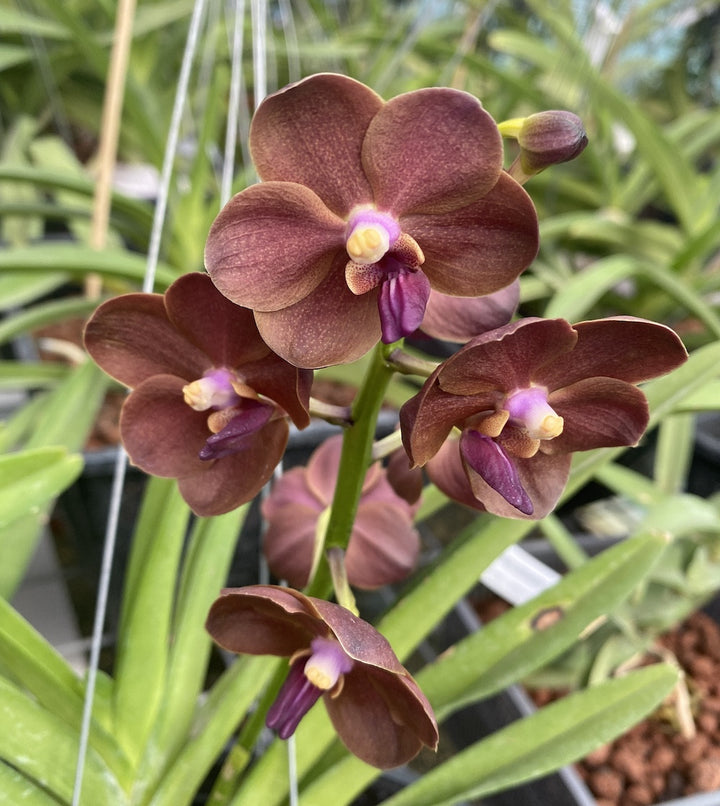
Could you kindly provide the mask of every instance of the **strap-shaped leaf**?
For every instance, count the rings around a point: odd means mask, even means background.
[[[560,654],[577,640],[582,632],[597,619],[610,612],[626,598],[649,571],[667,544],[667,538],[658,531],[629,539],[608,549],[567,575],[554,586],[525,604],[508,611],[462,641],[417,676],[418,683],[430,700],[438,718],[442,719],[460,706],[482,699],[514,683]]]
[[[0,733],[0,758],[51,792],[64,802],[71,802],[79,747],[79,732],[6,680],[0,677],[0,723],[5,727]],[[99,803],[120,806],[128,802],[125,794],[105,763],[91,745],[86,758],[83,788],[83,806],[94,806]]]
[[[480,797],[537,778],[574,761],[623,732],[659,705],[677,681],[677,670],[665,664],[657,664],[570,695],[536,712],[531,716],[515,722],[459,753],[385,802],[386,806],[449,806],[463,799]]]

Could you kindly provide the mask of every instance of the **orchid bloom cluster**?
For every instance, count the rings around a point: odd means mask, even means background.
[[[539,171],[577,156],[588,142],[580,120],[569,112],[551,111],[497,124],[473,95],[446,87],[415,90],[385,101],[367,86],[341,75],[321,73],[289,86],[262,101],[251,124],[250,150],[261,181],[240,192],[220,211],[207,236],[204,271],[183,275],[163,294],[126,294],[103,303],[86,326],[86,348],[103,369],[131,390],[123,406],[120,431],[131,461],[151,474],[178,479],[180,492],[197,516],[220,515],[249,501],[269,482],[284,453],[291,423],[300,430],[325,409],[310,397],[314,369],[355,361],[375,346],[387,371],[415,372],[426,378],[421,389],[400,408],[400,431],[372,447],[373,429],[358,432],[368,398],[380,405],[383,393],[370,376],[344,418],[345,433],[321,445],[304,468],[291,469],[277,480],[262,505],[267,527],[263,545],[271,572],[294,588],[261,585],[225,590],[211,608],[206,627],[217,643],[232,652],[289,657],[289,675],[266,719],[282,739],[292,735],[305,713],[321,698],[340,737],[355,755],[380,768],[406,763],[424,746],[435,748],[439,737],[431,706],[383,637],[356,613],[351,587],[371,589],[405,580],[417,562],[420,542],[414,524],[424,473],[449,497],[470,507],[510,518],[541,519],[554,508],[566,484],[572,453],[598,447],[635,445],[648,424],[648,404],[637,384],[670,371],[686,359],[685,349],[672,329],[628,316],[571,324],[561,319],[514,318],[520,295],[518,278],[536,256],[539,235],[535,207],[521,184]],[[402,352],[401,340],[418,332],[463,345],[449,358],[431,369]],[[329,566],[337,604],[292,589],[311,586],[322,562]],[[502,137],[515,138],[519,155],[504,170]]]

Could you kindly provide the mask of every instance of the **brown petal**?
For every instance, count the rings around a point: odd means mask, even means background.
[[[419,534],[412,527],[412,522],[408,512],[383,502],[369,502],[361,500],[353,527],[352,535],[345,557],[347,573],[350,584],[361,589],[374,589],[384,585],[396,583],[406,579],[416,565],[420,547]]]
[[[232,198],[220,212],[210,229],[205,250],[205,265],[214,283],[224,295],[237,304],[256,310],[278,310],[303,299],[324,280],[336,255],[344,252],[344,222],[332,213],[315,193],[302,185],[286,182],[268,182],[251,186]]]
[[[443,364],[428,379],[421,390],[400,408],[400,421],[403,444],[413,466],[424,466],[440,448],[454,426],[461,423],[467,418],[479,412],[492,407],[494,403],[493,388],[485,398],[478,395],[463,396],[447,394],[441,389],[437,380]]]
[[[272,420],[255,434],[251,444],[236,454],[209,461],[200,473],[179,477],[179,489],[184,498],[196,514],[203,516],[219,515],[232,510],[253,499],[271,478],[275,468],[281,459],[287,444],[289,430],[285,420]]]
[[[230,651],[244,654],[290,656],[297,650],[308,648],[312,639],[318,636],[329,636],[329,631],[306,597],[295,591],[277,586],[256,585],[242,588],[226,589],[212,605],[205,625],[212,638],[221,646]]]
[[[491,293],[510,285],[535,258],[539,242],[537,217],[533,203],[523,188],[503,172],[495,185],[482,199],[445,214],[412,214],[401,216],[401,227],[416,240],[425,255],[423,270],[430,281],[432,288],[444,294],[473,297]]]
[[[427,88],[402,94],[387,102],[370,123],[362,150],[363,164],[375,194],[375,203],[379,209],[398,215],[421,212],[439,214],[460,207],[480,198],[495,185],[502,166],[502,141],[495,122],[475,97],[463,91],[446,88]]]
[[[267,356],[253,363],[239,366],[240,373],[253,390],[271,399],[287,412],[298,428],[304,428],[310,423],[309,402],[313,373],[309,370],[300,370],[272,352],[268,349]]]
[[[615,378],[632,383],[638,383],[666,373],[683,363],[687,358],[687,353],[679,337],[668,326],[633,317],[615,317],[579,323],[573,327],[578,332],[578,341],[571,354],[559,356],[533,376],[534,380],[553,389],[568,385],[584,378],[602,376]]]
[[[133,388],[149,377],[159,374],[175,375],[190,381],[200,377],[212,366],[210,358],[175,329],[168,320],[162,295],[135,293],[115,297],[100,305],[87,324],[84,337],[87,350],[104,371],[125,385]]]
[[[308,596],[309,601],[334,634],[345,652],[354,660],[397,674],[408,674],[395,655],[389,643],[372,625],[358,617],[345,608],[333,603]]]
[[[526,318],[478,336],[462,348],[444,363],[438,376],[439,384],[444,391],[457,395],[487,394],[492,388],[503,394],[529,386],[530,381],[542,376],[540,368],[570,351],[576,343],[577,335],[571,326],[563,319],[548,320],[533,318]]]
[[[320,507],[314,508],[298,503],[281,507],[273,506],[269,514],[263,506],[265,515],[268,520],[268,525],[263,537],[263,553],[271,571],[276,578],[283,580],[295,588],[302,588],[307,584],[312,567],[318,518],[321,512]],[[273,498],[271,493],[264,503]]]
[[[256,312],[256,319],[260,333],[273,351],[295,366],[314,369],[336,364],[349,363],[364,355],[380,339],[380,322],[377,307],[377,290],[356,297],[346,286],[343,270],[337,271],[346,261],[341,257],[322,283],[304,299],[292,306],[274,312]]]
[[[184,403],[182,389],[186,382],[183,378],[167,375],[155,375],[135,388],[126,400],[122,409],[120,421],[121,435],[131,462],[145,471],[157,476],[174,478],[201,472],[209,465],[198,458],[198,454],[210,434],[207,425],[207,412],[196,412]]]
[[[233,303],[218,291],[208,275],[203,272],[191,272],[177,279],[166,291],[165,302],[168,317],[174,326],[191,343],[195,345],[209,357],[215,367],[236,368],[269,355],[270,351],[259,335],[252,312]]]
[[[266,98],[255,112],[250,131],[250,151],[259,175],[264,180],[280,180],[300,183],[312,189],[335,214],[345,217],[354,205],[372,202],[372,192],[361,166],[361,147],[370,121],[383,104],[382,99],[368,87],[346,76],[326,73],[315,75],[293,84]]]
[[[435,291],[431,291],[421,327],[422,331],[435,338],[452,342],[465,343],[481,333],[503,326],[509,322],[518,306],[520,293],[520,284],[518,279],[508,286],[491,294],[475,297],[461,297],[451,296]]]
[[[636,386],[611,378],[589,378],[558,390],[549,396],[548,402],[557,413],[564,418],[563,433],[554,439],[543,443],[543,450],[549,453],[566,452],[604,447],[635,445],[645,431],[649,417],[648,405],[644,394]]]
[[[437,725],[430,705],[412,678],[356,666],[346,675],[342,694],[336,698],[326,695],[324,701],[331,720],[339,736],[351,752],[369,764],[384,769],[401,765],[412,759],[425,744],[435,750],[438,740]]]

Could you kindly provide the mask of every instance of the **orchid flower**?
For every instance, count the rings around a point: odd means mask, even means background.
[[[438,742],[437,724],[430,705],[415,681],[398,660],[386,639],[368,623],[339,605],[304,595],[289,588],[259,585],[225,590],[210,608],[206,626],[213,639],[227,650],[241,654],[286,656],[290,658],[289,674],[267,716],[267,725],[285,739],[292,735],[305,714],[322,696],[329,716],[340,738],[350,751],[368,764],[381,768],[390,768],[406,763],[425,745],[434,750]]]
[[[668,372],[685,361],[688,355],[678,336],[668,327],[633,317],[616,317],[571,325],[562,319],[523,319],[476,337],[436,368],[419,393],[404,405],[400,413],[403,442],[413,465],[425,466],[432,481],[450,497],[465,504],[506,517],[539,519],[550,513],[566,484],[572,452],[601,447],[635,445],[645,430],[649,417],[647,400],[636,384]]]
[[[431,289],[447,295],[474,297],[492,293],[512,283],[534,258],[538,247],[537,215],[525,190],[502,169],[502,139],[495,122],[473,95],[450,88],[427,88],[406,93],[385,102],[369,87],[343,75],[318,73],[265,98],[255,113],[250,132],[250,150],[261,182],[242,191],[227,203],[210,228],[205,254],[206,267],[217,287],[231,300],[254,311],[260,333],[273,350],[296,366],[313,368],[354,361],[381,339],[389,344],[414,331],[421,324]]]
[[[260,338],[251,311],[235,305],[219,293],[205,273],[192,273],[180,277],[164,294],[131,293],[113,298],[99,306],[86,326],[85,341],[88,352],[106,373],[133,390],[123,404],[120,422],[121,436],[131,461],[150,474],[178,479],[180,493],[198,515],[214,515],[229,511],[252,499],[270,478],[285,449],[289,432],[288,415],[300,429],[310,423],[308,409],[312,372],[296,368],[274,354]]]

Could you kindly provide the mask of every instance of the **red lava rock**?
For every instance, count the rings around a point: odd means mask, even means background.
[[[643,758],[636,753],[631,747],[621,746],[615,753],[613,757],[613,763],[614,767],[624,774],[630,780],[635,782],[642,781],[645,777],[647,765]]]
[[[616,801],[623,792],[624,786],[623,776],[617,771],[607,767],[605,767],[596,771],[589,776],[589,783],[594,792],[599,796],[610,799],[612,801]]]
[[[657,773],[664,773],[672,769],[676,762],[676,754],[668,745],[663,745],[656,748],[649,757],[648,763],[651,769]]]
[[[692,794],[720,790],[720,626],[705,613],[695,613],[680,628],[662,637],[661,643],[674,654],[686,673],[697,731],[695,738],[688,739],[678,732],[674,723],[667,720],[665,707],[661,714],[647,719],[610,744],[593,751],[578,767],[597,800],[597,806],[651,806]]]
[[[611,744],[606,744],[595,749],[585,757],[585,762],[591,766],[598,767],[606,763],[611,753]]]
[[[639,784],[635,784],[628,788],[626,795],[629,801],[635,806],[651,806],[654,799],[652,792],[648,786]]]
[[[720,788],[720,761],[716,758],[706,758],[701,760],[696,764],[691,773],[690,781],[695,791],[711,791]]]

